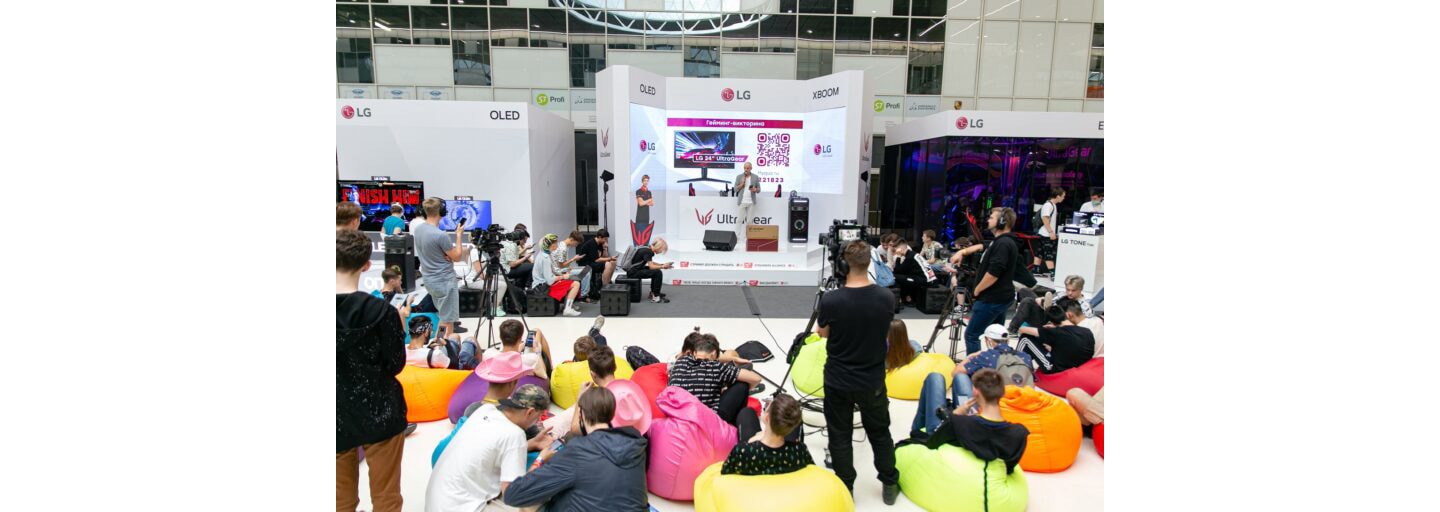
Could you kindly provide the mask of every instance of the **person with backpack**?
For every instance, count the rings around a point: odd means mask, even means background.
[[[1030,355],[1018,352],[1006,343],[1006,331],[1003,325],[993,324],[987,328],[983,337],[988,349],[971,355],[956,365],[952,372],[950,389],[951,393],[950,400],[946,401],[944,377],[939,373],[930,373],[923,382],[916,415],[912,423],[912,436],[917,431],[931,432],[927,427],[933,427],[940,419],[933,414],[940,408],[952,409],[972,398],[971,376],[985,370],[994,370],[1000,372],[1005,385],[1024,387],[1033,387],[1033,373]]]
[[[1037,214],[1035,224],[1037,228],[1037,234],[1040,238],[1040,249],[1035,256],[1033,264],[1038,272],[1044,272],[1049,275],[1054,273],[1059,227],[1059,203],[1064,201],[1066,194],[1064,189],[1057,186],[1051,188],[1048,200],[1042,204]],[[1040,266],[1042,259],[1045,265],[1043,270]]]
[[[978,271],[979,282],[972,287],[973,304],[971,308],[971,317],[964,333],[966,354],[980,352],[980,335],[990,324],[1003,323],[1005,312],[1015,300],[1015,281],[1027,286],[1035,286],[1036,280],[1025,268],[1020,255],[1020,241],[1011,231],[1017,218],[1014,210],[1007,207],[993,208],[988,221],[989,229],[995,234],[995,238],[982,254]]]
[[[1008,422],[1002,417],[999,402],[1005,394],[1006,384],[998,371],[984,368],[969,379],[978,393],[951,411],[940,410],[944,418],[934,409],[923,409],[926,404],[922,401],[922,412],[928,412],[924,431],[916,432],[903,444],[922,443],[929,449],[935,449],[947,444],[965,449],[982,461],[1004,460],[1007,474],[1013,473],[1026,449],[1029,431],[1025,426]]]

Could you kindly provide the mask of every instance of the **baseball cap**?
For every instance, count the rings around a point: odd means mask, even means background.
[[[541,412],[549,408],[550,398],[547,392],[540,387],[534,384],[525,384],[520,386],[514,391],[510,397],[499,399],[499,407],[511,409],[522,409],[531,408]]]
[[[986,328],[984,332],[984,337],[998,341],[1002,341],[1006,339],[1008,333],[1005,327],[1000,324],[992,324]]]

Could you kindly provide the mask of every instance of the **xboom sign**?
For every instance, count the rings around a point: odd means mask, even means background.
[[[830,87],[832,88],[823,89],[812,92],[812,99],[819,99],[836,96],[840,94],[840,87]]]

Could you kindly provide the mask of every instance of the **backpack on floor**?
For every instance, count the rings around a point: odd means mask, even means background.
[[[1020,357],[1014,353],[1007,352],[1002,354],[997,358],[996,365],[996,369],[1002,376],[1006,385],[1011,385],[1019,387],[1033,387],[1033,372],[1030,366]]]
[[[647,365],[661,362],[655,356],[639,346],[626,346],[625,351],[626,361],[630,364],[631,368],[637,369]]]

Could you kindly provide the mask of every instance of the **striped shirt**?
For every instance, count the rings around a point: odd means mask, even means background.
[[[722,391],[736,382],[738,375],[738,370],[734,364],[721,362],[714,360],[699,360],[690,355],[679,357],[668,369],[668,385],[680,387],[694,396],[701,402],[712,409],[717,410]]]

